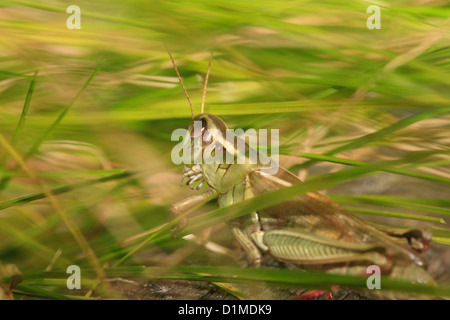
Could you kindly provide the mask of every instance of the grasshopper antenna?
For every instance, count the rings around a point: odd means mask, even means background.
[[[206,92],[208,80],[209,79],[210,69],[212,61],[213,55],[213,51],[211,51],[208,68],[206,75],[205,80],[203,91],[202,100],[201,109],[201,113],[205,112],[204,111],[205,100],[206,96]]]
[[[178,70],[174,60],[170,51],[164,39],[162,39],[165,47],[169,55],[173,65],[178,77],[180,83],[182,87],[186,97],[189,103],[191,111],[192,120],[194,120],[194,114],[193,107],[186,89],[184,85]]]
[[[206,96],[206,93],[207,85],[209,77],[211,65],[213,57],[213,50],[211,50],[209,62],[207,71],[206,75],[205,80],[203,91],[201,109],[201,113],[205,112],[204,111],[204,108]],[[215,32],[214,34],[214,41],[215,39]]]

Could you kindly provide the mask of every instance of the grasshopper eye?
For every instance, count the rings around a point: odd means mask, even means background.
[[[192,126],[191,124],[190,131],[191,138],[201,138],[207,129],[207,124],[205,120],[201,118],[201,130],[199,130],[200,128],[195,126]]]
[[[213,142],[212,141],[212,135],[210,131],[206,130],[203,134],[203,141],[207,143]]]

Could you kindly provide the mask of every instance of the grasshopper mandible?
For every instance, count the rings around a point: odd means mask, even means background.
[[[277,260],[294,264],[306,268],[320,269],[335,273],[364,274],[367,267],[371,265],[378,265],[385,275],[413,282],[433,284],[433,280],[425,270],[425,261],[419,254],[428,248],[432,233],[426,229],[412,229],[405,232],[396,232],[374,226],[346,210],[320,192],[310,192],[229,222],[232,234],[245,252],[248,258],[255,267],[261,266],[264,254],[268,254]],[[264,175],[260,171],[267,166],[260,163],[252,164],[236,164],[203,163],[183,166],[183,175],[181,183],[187,178],[186,184],[197,191],[204,182],[208,185],[207,191],[187,198],[171,206],[172,213],[178,215],[190,208],[208,199],[218,198],[219,207],[224,207],[266,192],[290,186],[302,182],[297,176],[280,166],[277,173],[273,175]],[[201,113],[195,117],[192,105],[172,55],[165,45],[191,109],[192,122],[188,130],[194,137],[194,121],[200,121],[202,125],[201,132],[202,150],[213,142],[219,143],[225,151],[228,147],[213,132],[219,132],[223,138],[228,126],[218,117],[204,112],[205,97],[213,53],[211,53],[203,90]],[[180,223],[179,228],[184,227],[185,220]],[[194,188],[194,183],[198,184],[198,188]]]

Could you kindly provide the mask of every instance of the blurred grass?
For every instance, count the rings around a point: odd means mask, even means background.
[[[0,262],[17,265],[26,280],[15,290],[17,297],[61,299],[80,298],[63,292],[64,280],[52,281],[51,269],[63,273],[69,264],[78,264],[85,270],[94,268],[88,247],[79,245],[67,225],[77,228],[102,265],[96,269],[108,268],[126,261],[121,277],[134,276],[133,265],[162,266],[197,265],[195,272],[207,272],[207,265],[217,266],[214,281],[226,280],[227,270],[219,268],[239,265],[224,253],[195,243],[196,252],[183,251],[194,245],[192,240],[170,238],[169,231],[174,222],[167,207],[192,193],[178,187],[181,171],[170,161],[171,131],[189,126],[190,111],[160,37],[168,43],[194,105],[195,111],[199,112],[203,81],[210,51],[214,52],[205,110],[222,117],[232,128],[280,128],[281,164],[308,181],[303,185],[280,191],[229,208],[213,210],[213,203],[196,209],[201,214],[192,219],[185,233],[194,232],[201,235],[206,225],[215,228],[209,241],[231,248],[235,245],[227,229],[220,226],[233,215],[243,215],[257,206],[261,208],[309,190],[327,189],[333,199],[355,212],[380,216],[378,223],[396,226],[431,226],[437,243],[432,244],[432,263],[441,263],[444,269],[437,276],[449,280],[449,265],[445,264],[450,234],[443,224],[449,222],[450,140],[450,89],[449,6],[447,2],[436,0],[426,2],[400,1],[377,3],[381,8],[381,30],[367,30],[366,25],[368,2],[300,1],[197,1],[188,3],[175,1],[78,1],[81,11],[81,30],[66,29],[67,4],[58,0],[36,2],[7,0],[0,3],[0,133],[4,139],[0,152],[0,176],[3,188],[0,192]],[[250,271],[242,279],[263,272],[256,281],[273,277],[283,287],[280,271]],[[323,274],[314,285],[332,284],[336,279]],[[421,293],[420,287],[394,286],[399,291]],[[139,233],[146,235],[125,246],[117,245]],[[93,275],[84,287],[95,289],[98,283]],[[42,283],[26,282],[34,274],[40,274]],[[351,286],[354,277],[344,277],[338,282]],[[55,200],[66,215],[60,216],[54,206]],[[307,281],[301,279],[294,284],[308,286]],[[16,159],[27,160],[21,168]]]

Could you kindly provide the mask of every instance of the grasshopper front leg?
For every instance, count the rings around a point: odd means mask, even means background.
[[[187,210],[200,203],[209,199],[211,199],[217,196],[217,191],[211,188],[204,193],[197,195],[192,196],[182,200],[174,204],[170,207],[170,211],[171,211],[173,215],[177,217]],[[176,226],[172,230],[172,236],[176,238],[176,233],[185,227],[187,223],[189,217],[185,216],[180,219],[180,220]]]

